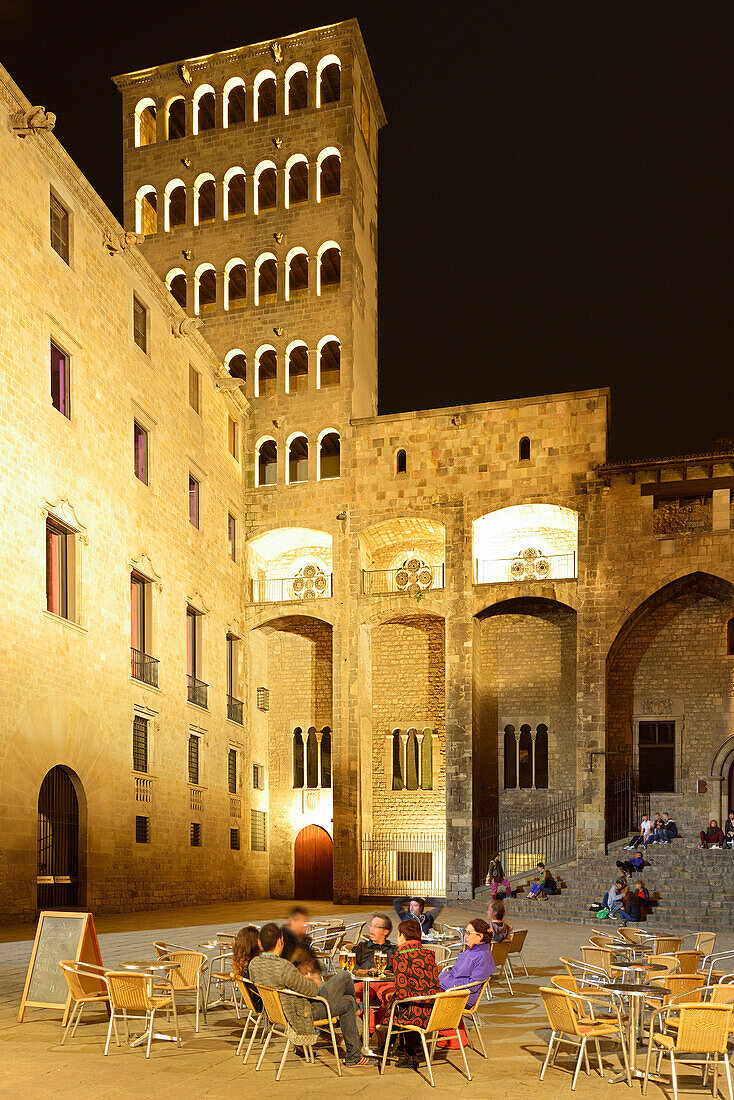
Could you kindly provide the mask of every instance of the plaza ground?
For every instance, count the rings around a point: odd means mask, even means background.
[[[193,1014],[186,1001],[181,1016],[182,1047],[157,1041],[147,1062],[143,1050],[111,1045],[108,1058],[102,1056],[107,1021],[102,1012],[89,1009],[73,1040],[61,1049],[60,1013],[30,1008],[22,1025],[16,1019],[33,938],[34,925],[2,928],[0,935],[0,1040],[3,1057],[0,1097],[44,1098],[131,1097],[141,1100],[178,1092],[193,1097],[239,1098],[256,1089],[258,1096],[313,1100],[317,1097],[386,1097],[428,1090],[428,1081],[411,1070],[388,1067],[382,1079],[375,1070],[346,1070],[340,1081],[322,1047],[315,1067],[289,1057],[279,1084],[274,1079],[280,1044],[256,1074],[253,1059],[245,1068],[234,1054],[241,1028],[230,1010],[214,1009],[197,1037],[193,1029]],[[469,1053],[472,1083],[439,1056],[435,1070],[437,1096],[503,1098],[523,1087],[571,1096],[569,1059],[559,1058],[561,1068],[549,1070],[542,1085],[537,1080],[548,1037],[545,1015],[536,990],[560,970],[558,955],[577,956],[593,927],[532,919],[525,921],[513,914],[513,924],[530,929],[525,954],[531,976],[517,978],[514,998],[499,984],[492,1002],[481,1009],[488,1059]],[[97,924],[103,961],[110,968],[123,961],[151,957],[153,940],[161,939],[192,947],[219,931],[233,932],[249,921],[282,918],[288,903],[262,900],[99,917]],[[578,1098],[607,1096],[627,1087],[581,1073],[575,1094]],[[345,920],[374,911],[374,906],[342,907],[314,901],[310,907],[314,915],[340,914]],[[681,1095],[701,1092],[700,1074],[685,1071],[681,1076]],[[467,911],[447,909],[442,915],[448,923],[465,924]],[[734,948],[734,934],[718,937],[718,948]],[[647,1095],[654,1098],[673,1094],[651,1083]]]

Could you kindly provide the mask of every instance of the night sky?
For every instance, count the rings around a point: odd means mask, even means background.
[[[734,6],[730,2],[516,1],[462,3],[290,2],[143,3],[138,0],[44,4],[0,0],[0,58],[28,97],[58,114],[55,133],[116,215],[121,213],[121,109],[111,75],[264,40],[357,16],[389,121],[380,138],[380,413],[520,397],[608,385],[612,390],[611,459],[694,453],[734,434],[731,379],[734,228]]]

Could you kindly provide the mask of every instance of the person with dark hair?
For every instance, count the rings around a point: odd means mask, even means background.
[[[626,886],[622,898],[622,906],[616,911],[616,915],[621,923],[632,922],[639,922],[642,917],[642,913],[640,899],[636,891]]]
[[[301,906],[296,905],[291,909],[282,930],[284,943],[283,957],[290,961],[306,976],[310,978],[321,974],[320,964],[312,946],[310,937],[307,932],[308,911]]]
[[[406,896],[393,899],[393,906],[400,921],[407,919],[413,919],[418,922],[423,935],[431,932],[434,922],[443,908],[443,904],[430,898],[410,897]],[[427,907],[432,912],[426,912]]]
[[[621,874],[607,892],[605,892],[602,902],[602,908],[608,908],[610,916],[615,916],[618,911],[622,906],[624,893],[626,889],[626,878]]]
[[[492,858],[485,880],[485,885],[491,885],[492,900],[496,898],[499,886],[502,885],[505,891],[505,896],[511,895],[511,888],[510,883],[505,874],[499,853]]]
[[[504,920],[505,914],[505,907],[502,900],[493,900],[488,907],[488,917],[492,935],[492,942],[501,942],[506,939],[512,932],[512,926]]]
[[[258,929],[254,926],[244,926],[237,934],[233,947],[232,962],[232,970],[236,977],[249,980],[249,962],[261,953]],[[262,1001],[253,991],[251,995],[255,1006],[258,1011],[262,1011]]]
[[[447,990],[457,986],[471,985],[472,989],[466,1007],[472,1007],[477,1001],[481,988],[481,984],[495,973],[496,967],[491,953],[492,931],[488,923],[479,917],[467,923],[464,938],[465,948],[458,956],[451,969],[443,969],[439,975],[439,983],[442,990]]]
[[[622,874],[627,874],[631,875],[636,873],[640,873],[644,867],[645,863],[644,855],[636,851],[625,861],[616,860],[616,865]]]
[[[396,949],[396,945],[388,940],[393,927],[390,917],[383,913],[375,913],[370,922],[368,933],[369,938],[358,942],[354,947],[356,961],[355,972],[369,970],[375,967],[374,955],[376,951],[386,954],[389,961]]]
[[[313,979],[306,977],[289,961],[283,958],[284,937],[282,929],[272,921],[264,925],[260,931],[261,954],[251,959],[249,966],[250,980],[258,984],[282,991],[281,1001],[288,1026],[286,1033],[288,1039],[297,1046],[313,1045],[316,1035],[311,1006],[308,1001],[288,996],[287,990],[312,998],[320,995],[327,1000],[332,1015],[337,1016],[346,1047],[346,1067],[376,1067],[376,1060],[363,1057],[357,1020],[353,981],[348,971],[344,970],[323,982],[319,973]],[[314,1007],[319,1016],[324,1012],[323,1004],[317,1003]]]
[[[700,843],[698,847],[702,849],[710,848],[717,849],[724,847],[724,834],[718,825],[717,821],[712,819],[707,830],[700,833]]]
[[[656,828],[655,838],[658,843],[668,844],[679,835],[675,821],[671,818],[667,812],[662,812],[660,816],[660,820],[659,824]]]
[[[385,1003],[382,1015],[383,1020],[389,1018],[392,1002],[408,997],[425,996],[440,992],[439,979],[434,952],[422,946],[420,925],[417,920],[410,918],[399,922],[397,933],[397,949],[391,960],[391,967],[395,976],[395,990]],[[428,1001],[399,1006],[396,1010],[396,1017],[401,1023],[425,1026],[430,1016],[433,1002]],[[408,1032],[404,1037],[406,1053],[413,1059],[418,1049],[418,1035]]]
[[[725,823],[725,844],[733,848],[734,848],[734,811],[730,811],[726,822]]]

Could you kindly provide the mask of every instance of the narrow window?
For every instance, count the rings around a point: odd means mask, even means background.
[[[190,825],[190,847],[201,847],[202,842],[201,823],[197,822],[192,822]]]
[[[405,786],[403,775],[402,761],[401,740],[400,729],[394,729],[392,735],[392,790],[402,790]]]
[[[519,787],[522,789],[527,789],[532,787],[532,737],[530,725],[523,724],[520,731],[519,752]]]
[[[257,179],[257,213],[275,208],[277,203],[277,174],[275,168],[267,167],[261,170]]]
[[[299,297],[304,297],[308,294],[309,278],[308,256],[301,252],[291,257],[287,265],[287,296],[289,300]]]
[[[402,449],[397,452],[396,465],[396,470],[398,474],[405,474],[407,470],[407,455],[405,450]]]
[[[230,850],[240,851],[240,830],[236,827],[230,827]]]
[[[276,80],[274,76],[269,77],[265,77],[256,84],[255,97],[255,121],[276,115]]]
[[[308,201],[309,193],[308,187],[309,181],[309,170],[307,162],[303,161],[298,161],[291,166],[288,175],[287,185],[288,187],[287,197],[288,205],[291,206]]]
[[[340,385],[340,369],[341,347],[338,340],[332,339],[322,344],[319,350],[318,361],[318,388]]]
[[[69,618],[69,587],[68,580],[69,548],[68,544],[73,536],[68,530],[48,518],[46,524],[46,587],[48,611],[63,618]]]
[[[274,349],[269,349],[261,352],[256,362],[256,378],[257,396],[271,396],[276,393],[277,379],[277,356]]]
[[[148,483],[148,432],[136,421],[134,421],[134,470],[136,478],[147,485]]]
[[[148,312],[146,308],[135,295],[133,298],[133,328],[134,342],[143,352],[147,353],[147,328]]]
[[[187,697],[189,702],[206,709],[208,705],[208,685],[201,680],[202,668],[202,647],[201,614],[188,605],[186,613],[187,617],[186,625],[187,659]]]
[[[639,722],[639,789],[641,793],[658,792],[673,792],[675,788],[675,722]]]
[[[534,748],[535,758],[534,764],[535,784],[536,789],[548,789],[548,727],[544,724],[539,724],[537,728]]]
[[[170,230],[186,225],[186,190],[184,184],[178,184],[170,188],[171,190],[167,192],[168,215],[166,229]]]
[[[225,86],[224,117],[224,125],[229,127],[246,121],[246,93],[244,85],[237,77],[229,82],[230,87]]]
[[[308,348],[302,344],[298,344],[289,351],[287,364],[288,376],[288,393],[306,390],[308,383]]]
[[[264,486],[275,485],[277,480],[277,446],[274,440],[265,440],[259,445],[257,458],[258,464],[258,486]]]
[[[266,838],[267,828],[265,811],[251,810],[251,850],[263,852],[266,851]]]
[[[236,521],[235,517],[228,513],[228,537],[229,555],[232,561],[236,561]]]
[[[308,481],[308,442],[305,436],[299,436],[291,441],[288,450],[288,460],[289,484],[304,482]]]
[[[135,835],[136,843],[148,844],[150,840],[150,831],[149,827],[150,823],[149,818],[145,816],[140,816],[136,815],[136,826]]]
[[[415,729],[410,729],[408,733],[406,749],[405,786],[407,790],[416,790],[419,786],[419,748]]]
[[[215,128],[215,93],[212,91],[203,91],[195,100],[195,132],[201,133]]]
[[[335,479],[340,477],[340,438],[337,432],[328,432],[321,439],[319,447],[319,480]]]
[[[242,353],[237,353],[229,356],[227,364],[230,375],[234,378],[240,379],[244,382],[247,376],[246,361],[246,356]]]
[[[188,740],[188,782],[192,785],[199,785],[200,766],[199,745],[200,738],[194,734],[190,734]]]
[[[258,281],[257,286],[257,304],[261,305],[268,304],[274,304],[277,300],[277,263],[275,259],[265,259],[259,264],[257,272]]]
[[[320,748],[321,768],[321,788],[330,788],[332,784],[332,773],[331,769],[332,765],[332,736],[330,728],[323,728]]]
[[[319,751],[318,742],[315,728],[309,728],[306,744],[306,786],[309,788],[317,788],[319,785]]]
[[[341,250],[337,247],[333,246],[324,250],[319,259],[319,293],[327,293],[339,290],[341,277]]]
[[[50,346],[50,372],[52,406],[65,416],[70,419],[70,402],[69,383],[70,379],[69,356],[51,339]]]
[[[530,458],[530,438],[526,436],[520,439],[519,446],[519,461],[528,461]]]
[[[216,214],[216,184],[214,180],[208,179],[201,182],[195,194],[195,201],[197,205],[197,210],[198,224],[207,223],[215,220]]]
[[[231,747],[228,752],[227,772],[228,780],[228,790],[230,794],[237,794],[237,750]]]
[[[168,140],[172,140],[185,136],[186,131],[185,114],[185,103],[183,97],[177,97],[169,103],[167,115],[167,136]]]
[[[504,789],[515,789],[517,786],[517,774],[516,747],[515,728],[511,725],[507,725],[504,731]]]
[[[734,656],[734,617],[727,622],[727,655]]]
[[[195,311],[199,314],[210,314],[216,312],[217,302],[217,279],[215,270],[209,267],[201,271],[195,283],[196,296],[195,305]]]
[[[239,423],[229,415],[228,420],[228,446],[229,452],[234,459],[239,463]]]
[[[324,105],[340,101],[340,83],[341,71],[340,66],[336,61],[325,66],[321,71],[319,77],[320,82],[319,95],[319,105]]]
[[[304,756],[304,745],[302,731],[300,727],[295,727],[292,738],[293,760],[293,788],[298,789],[303,788],[305,775]]]
[[[265,770],[263,765],[253,763],[253,789],[260,790],[264,789],[264,774]]]
[[[242,263],[235,263],[225,271],[225,308],[229,310],[243,309],[246,305],[247,279],[246,274],[246,265]]]
[[[147,775],[148,769],[148,720],[141,716],[135,715],[133,723],[133,741],[132,745],[133,759],[133,770]]]
[[[199,517],[199,483],[195,477],[189,474],[189,518],[191,525],[198,529],[200,520]]]
[[[227,189],[227,219],[246,215],[246,178],[244,172],[239,172],[231,177],[226,185]]]
[[[307,74],[304,70],[300,70],[292,74],[288,83],[286,91],[287,99],[287,113],[291,113],[298,110],[305,109],[308,105],[308,95]]]
[[[362,135],[369,149],[370,133],[370,106],[369,99],[364,86],[362,84],[361,93],[360,127]]]
[[[189,367],[189,406],[199,415],[201,411],[200,374],[191,364]]]
[[[239,639],[229,632],[226,636],[226,671],[227,693],[227,715],[228,719],[239,724],[243,724],[243,703],[238,697],[239,673]]]
[[[50,199],[50,240],[53,248],[65,263],[69,264],[69,213],[65,206],[51,192]]]
[[[423,730],[423,738],[421,746],[421,789],[430,791],[433,787],[433,735],[430,729]]]
[[[147,581],[142,577],[134,572],[131,575],[131,648],[140,655],[145,655],[147,650],[146,641],[146,593]],[[133,676],[135,676],[135,667],[133,667]]]
[[[156,121],[156,109],[155,100],[147,99],[139,102],[135,111],[135,147],[144,147],[156,143],[157,138]]]
[[[184,309],[186,309],[187,301],[187,282],[186,275],[182,272],[180,272],[170,278],[168,285],[169,291],[176,302]]]

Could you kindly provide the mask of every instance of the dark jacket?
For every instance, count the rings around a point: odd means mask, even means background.
[[[443,907],[442,903],[428,898],[424,899],[424,910],[419,918],[413,918],[408,906],[411,897],[407,896],[402,898],[395,898],[393,901],[393,906],[400,921],[408,919],[418,919],[423,934],[429,933],[433,926],[435,920]],[[426,912],[429,907],[433,912]]]
[[[659,827],[669,833],[672,838],[678,837],[678,832],[676,824],[673,819],[670,818],[666,821],[662,820]]]
[[[634,921],[640,921],[642,916],[640,900],[636,893],[630,891],[624,899],[623,908],[625,913]]]
[[[367,970],[371,969],[375,966],[374,957],[375,952],[380,951],[388,956],[387,968],[389,969],[392,957],[397,949],[396,945],[388,940],[385,944],[379,945],[370,940],[365,940],[355,944],[354,951],[356,958],[356,969],[363,970]]]
[[[290,962],[303,973],[313,972],[320,973],[321,969],[319,962],[314,952],[309,936],[296,936],[286,924],[282,928],[284,943],[282,957]]]
[[[727,837],[734,834],[734,822],[728,817],[725,826],[725,833]]]

